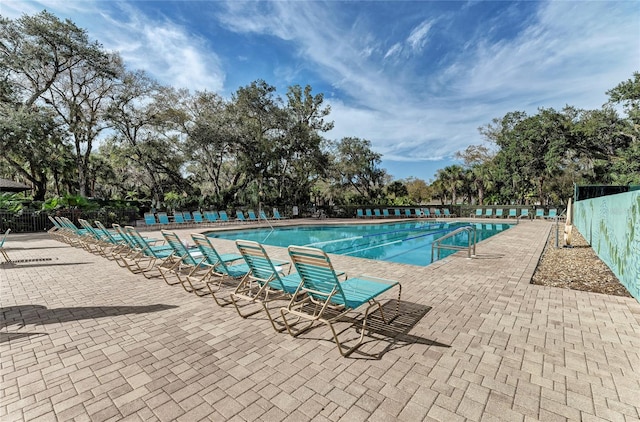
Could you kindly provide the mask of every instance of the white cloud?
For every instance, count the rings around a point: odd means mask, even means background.
[[[99,35],[106,47],[119,51],[129,67],[146,70],[161,82],[179,88],[186,88],[218,92],[223,89],[225,76],[219,59],[206,40],[189,33],[186,28],[167,20],[152,20],[135,9],[124,6],[123,14],[127,16],[125,20],[114,15],[104,15],[109,30]]]
[[[573,2],[554,2],[541,5],[537,17],[514,39],[491,43],[485,39],[469,40],[468,49],[449,57],[449,66],[428,76],[416,74],[404,77],[396,67],[381,75],[374,63],[360,63],[361,75],[345,78],[352,83],[356,77],[362,81],[344,89],[355,98],[331,105],[336,123],[332,136],[358,136],[371,140],[375,149],[389,160],[426,160],[452,156],[455,152],[482,141],[478,128],[511,111],[524,110],[533,115],[539,107],[553,107],[559,109],[568,104],[587,109],[599,108],[606,100],[606,91],[631,76],[633,71],[639,70],[640,42],[637,32],[640,25],[639,13],[627,2],[593,2],[577,4]],[[400,51],[400,44],[395,44],[385,54],[385,58],[395,55]],[[329,58],[338,62],[344,59],[340,55]],[[424,26],[414,34],[427,34]],[[384,95],[395,91],[402,95]],[[340,68],[333,66],[339,74]]]
[[[412,30],[408,38],[407,37],[407,42],[413,50],[418,50],[422,49],[428,40],[427,36],[434,22],[425,19],[422,23]]]
[[[186,27],[174,23],[168,19],[161,20],[151,19],[132,6],[125,3],[112,3],[97,1],[46,1],[34,2],[9,0],[2,8],[2,13],[15,18],[25,14],[31,15],[46,9],[54,13],[61,19],[69,18],[78,26],[87,30],[91,39],[97,40],[108,50],[119,52],[130,70],[143,69],[160,82],[178,88],[187,88],[220,92],[224,86],[225,75],[218,57],[206,40],[190,33]]]
[[[385,59],[398,55],[402,51],[402,47],[401,43],[395,43],[389,48],[384,56],[384,60]]]
[[[540,9],[536,23],[530,26],[518,37],[511,41],[492,44],[480,39],[472,61],[467,61],[468,66],[462,66],[456,61],[449,70],[448,82],[458,86],[472,101],[479,101],[486,96],[497,98],[506,94],[513,98],[506,103],[518,109],[530,109],[538,106],[561,107],[566,103],[587,108],[597,108],[604,102],[606,90],[630,76],[633,70],[638,68],[640,41],[637,35],[639,23],[638,14],[627,16],[629,3],[603,2],[550,2]]]

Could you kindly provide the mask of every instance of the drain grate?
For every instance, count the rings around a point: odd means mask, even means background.
[[[54,259],[52,258],[27,258],[29,259],[26,259],[12,260],[8,262],[15,263],[21,263],[38,262],[51,261]]]

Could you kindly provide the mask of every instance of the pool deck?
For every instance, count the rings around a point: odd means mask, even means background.
[[[533,285],[529,282],[554,224],[543,221],[526,221],[479,244],[477,258],[469,259],[458,254],[424,268],[332,255],[334,266],[354,276],[363,273],[401,281],[403,289],[398,316],[393,291],[385,295],[384,308],[395,317],[390,325],[374,323],[363,345],[347,359],[338,353],[327,326],[319,326],[297,338],[274,331],[263,313],[242,320],[233,307],[218,307],[210,297],[198,297],[161,280],[135,275],[115,263],[57,241],[44,234],[10,235],[5,246],[15,265],[0,264],[0,301],[2,313],[0,336],[0,420],[173,421],[225,420],[352,421],[516,421],[535,420],[636,421],[640,419],[640,303],[635,299]],[[234,242],[215,239],[214,244],[223,252],[235,252]],[[287,258],[286,248],[266,247],[272,258]],[[181,237],[208,228],[175,230]],[[159,237],[159,231],[148,231],[149,236]],[[357,336],[351,327],[344,335]]]

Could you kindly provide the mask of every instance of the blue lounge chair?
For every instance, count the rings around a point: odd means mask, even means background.
[[[194,211],[192,212],[194,223],[197,224],[201,225],[205,223],[202,213],[199,211]]]
[[[60,241],[67,242],[65,230],[63,226],[55,219],[51,216],[49,214],[48,218],[53,225],[47,232],[47,233],[55,239]]]
[[[129,246],[124,238],[114,230],[110,230],[105,227],[100,221],[96,220],[94,223],[98,229],[114,246],[110,251],[110,256],[106,257],[115,261],[120,267],[125,267],[125,263],[121,260],[132,252]],[[147,243],[151,240],[147,239]]]
[[[436,208],[435,207],[434,211],[436,218],[440,218],[444,216],[443,215],[440,209]]]
[[[184,226],[185,225],[185,221],[182,212],[174,212],[173,218],[174,216],[174,222],[176,225],[176,226],[180,225]]]
[[[537,208],[536,210],[535,217],[533,218],[538,219],[538,218],[543,219],[545,217],[544,210],[545,209]]]
[[[412,217],[411,209],[407,208],[406,210],[405,208],[405,216],[408,217]]]
[[[229,222],[231,221],[226,211],[222,210],[220,211],[219,212],[219,216],[221,221],[225,223]]]
[[[396,208],[395,210],[394,208],[394,216],[398,218],[401,218],[401,210]]]
[[[260,210],[259,213],[259,217],[265,221],[267,221],[269,220],[264,210]]]
[[[162,273],[163,277],[168,284],[176,284],[170,283],[167,279],[167,274],[171,273],[175,275],[180,283],[187,292],[193,292],[202,297],[202,295],[199,289],[195,289],[191,284],[187,285],[186,276],[201,269],[199,263],[202,258],[202,254],[196,249],[187,248],[175,233],[165,230],[161,231],[163,237],[167,243],[172,249],[171,259],[173,263],[165,267]]]
[[[205,211],[204,213],[204,217],[207,222],[210,223],[215,223],[219,222],[219,217],[217,211]]]
[[[145,213],[144,216],[144,220],[146,225],[150,227],[153,227],[157,225],[158,223],[154,214],[155,213]]]
[[[383,215],[384,218],[388,218],[390,217],[389,210],[386,208],[385,207],[382,211]]]
[[[63,229],[64,237],[65,241],[71,245],[77,247],[87,248],[85,236],[87,235],[87,230],[83,228],[78,228],[69,218],[65,217],[55,217],[55,218]]]
[[[526,208],[522,208],[520,214],[519,218],[529,218],[529,210]]]
[[[422,208],[422,215],[427,218],[429,218],[431,217],[430,210],[427,208]]]
[[[281,215],[277,209],[275,208],[274,207],[273,212],[274,219],[278,220],[287,219],[288,217],[281,216]]]
[[[358,218],[364,218],[364,213],[363,209],[357,209],[356,216]]]
[[[194,221],[192,217],[191,212],[187,211],[183,211],[182,213],[185,224],[186,225],[190,226],[194,225]]]
[[[160,212],[156,215],[158,216],[158,220],[161,225],[166,227],[171,225],[168,215],[164,212]]]
[[[382,215],[379,209],[375,209],[373,210],[374,212],[374,216],[377,218],[382,218]]]
[[[547,219],[556,219],[557,217],[557,210],[556,208],[552,208],[551,210],[550,208],[548,215],[543,218]]]
[[[248,222],[244,215],[244,214],[241,210],[237,210],[236,213],[236,221],[243,222],[241,223],[246,223]]]
[[[482,210],[483,209],[480,208],[476,209],[475,214],[471,214],[471,217],[476,217],[474,218],[482,217]]]
[[[89,252],[96,253],[106,258],[112,258],[111,250],[118,245],[113,243],[107,233],[103,233],[102,230],[93,227],[88,221],[79,218],[78,221],[80,224],[87,232],[84,237],[86,243],[86,247]]]
[[[386,322],[378,296],[398,285],[398,306],[401,295],[401,286],[399,282],[366,276],[362,276],[340,280],[340,275],[336,273],[328,256],[324,251],[314,248],[294,246],[289,246],[289,254],[301,280],[300,285],[286,308],[281,308],[281,312],[286,329],[292,336],[296,336],[310,328],[317,321],[327,324],[331,330],[338,349],[343,356],[348,356],[362,344],[366,332],[368,316],[372,309],[378,309],[384,321]],[[362,325],[359,329],[360,337],[355,344],[345,349],[339,338],[333,323],[348,313],[359,308],[363,305],[367,305],[362,321]],[[287,319],[288,314],[309,322],[305,327],[298,328]]]
[[[493,217],[493,209],[491,208],[487,208],[484,215],[486,218],[490,218]]]
[[[263,246],[256,242],[237,240],[236,244],[247,265],[250,269],[249,273],[244,277],[235,291],[231,295],[231,299],[239,315],[244,318],[257,313],[260,309],[244,314],[239,304],[242,301],[261,304],[274,329],[278,332],[283,331],[286,327],[278,327],[269,309],[269,302],[278,299],[290,299],[297,289],[300,283],[299,274],[292,274],[286,275],[283,266],[290,264],[286,261],[274,261],[269,258]]]
[[[201,253],[203,258],[198,265],[208,268],[206,272],[198,274],[194,273],[187,276],[187,281],[192,289],[200,289],[202,285],[206,286],[217,304],[222,307],[231,303],[230,299],[223,300],[219,295],[224,288],[233,289],[237,288],[239,280],[246,276],[250,269],[242,260],[242,255],[233,253],[229,254],[220,254],[213,245],[208,237],[203,234],[195,233],[190,236]],[[227,294],[232,291],[227,290]]]
[[[4,245],[9,234],[11,230],[12,229],[8,228],[3,235],[1,240],[0,241],[0,253],[4,258],[7,262],[12,262],[7,253],[4,247]]]
[[[83,248],[91,253],[100,253],[99,246],[96,244],[100,241],[99,236],[94,235],[93,228],[84,220],[79,218],[78,222],[84,233],[80,235],[79,240]],[[89,229],[85,226],[85,225],[89,225]]]
[[[515,209],[510,209],[509,211],[508,218],[517,218],[517,210]]]
[[[497,208],[499,209],[496,209],[495,217],[498,218],[502,218],[503,216],[503,209],[501,208]]]
[[[135,253],[127,258],[125,261],[127,268],[133,273],[142,274],[147,278],[152,278],[156,272],[163,277],[168,284],[178,284],[169,282],[164,275],[163,271],[174,264],[171,257],[173,253],[172,248],[167,245],[153,245],[145,239],[131,226],[125,226],[123,231],[118,234],[126,233],[128,237],[128,241]]]
[[[184,289],[188,292],[193,292],[202,297],[210,292],[201,293],[205,286],[198,286],[193,283],[194,278],[203,278],[216,268],[217,261],[210,265],[207,265],[208,261],[200,247],[196,244],[192,247],[187,248],[175,233],[162,230],[162,234],[166,241],[173,249],[173,257],[178,258],[176,265],[166,270],[175,274],[180,281]],[[224,262],[230,262],[242,259],[240,254],[230,254],[218,255],[218,259]]]
[[[455,218],[456,216],[456,214],[451,213],[449,209],[448,208],[444,208],[443,213],[444,211],[444,216],[448,218]]]
[[[257,222],[258,220],[254,211],[252,210],[248,210],[247,215],[248,213],[248,220],[252,222]]]
[[[365,215],[367,218],[371,218],[373,217],[371,209],[366,209],[365,211]]]

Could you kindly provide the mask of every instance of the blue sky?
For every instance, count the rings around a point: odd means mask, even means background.
[[[539,107],[563,108],[566,104],[586,109],[598,109],[608,100],[605,92],[640,71],[640,8],[637,1],[367,1],[118,1],[75,0],[51,1],[1,0],[0,15],[14,19],[24,14],[34,14],[44,9],[74,22],[110,50],[119,50],[129,69],[143,69],[163,84],[195,90],[209,90],[228,97],[240,87],[260,78],[277,88],[278,95],[285,96],[288,85],[311,85],[315,94],[323,92],[336,128],[325,136],[331,139],[353,136],[371,140],[374,150],[384,155],[382,165],[395,178],[417,177],[429,181],[438,169],[456,162],[453,154],[471,145],[483,143],[478,128],[511,111],[525,111],[533,115]]]

